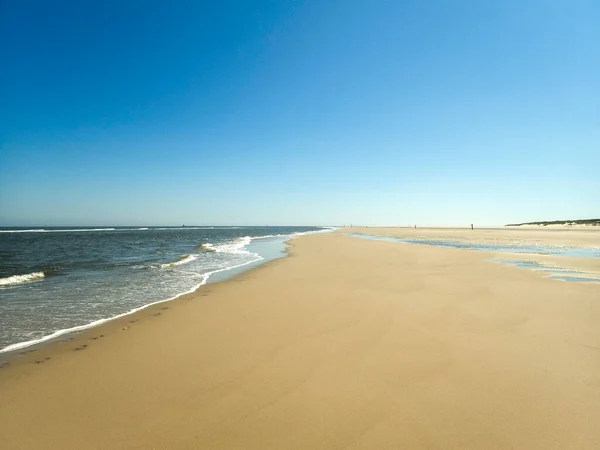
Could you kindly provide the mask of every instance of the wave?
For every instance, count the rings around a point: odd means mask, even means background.
[[[151,228],[154,230],[193,230],[204,229],[206,228],[196,227],[189,227],[185,226],[187,227],[163,227]]]
[[[0,230],[0,233],[23,233],[42,232],[46,232],[46,230],[42,229],[27,229],[23,230]]]
[[[252,240],[258,240],[270,238],[286,236],[293,236],[290,234],[276,234],[274,235],[268,235],[252,237]]]
[[[187,230],[210,229],[215,227],[160,227],[154,228],[150,227],[128,228],[119,228],[109,227],[107,228],[95,228],[73,229],[30,229],[8,230],[0,230],[0,233],[43,233],[76,232],[87,232],[110,231],[133,231],[150,230]]]
[[[87,324],[59,330],[53,332],[38,339],[12,344],[0,349],[0,353],[17,350],[51,340],[65,334],[77,332],[97,326],[110,321],[124,317],[145,309],[154,305],[174,300],[184,295],[192,293],[207,283],[212,275],[252,264],[264,259],[263,257],[255,253],[250,252],[244,248],[254,239],[268,237],[266,236],[253,238],[246,236],[234,241],[216,245],[208,243],[202,245],[203,248],[220,253],[244,254],[253,257],[247,261],[211,271],[201,275],[202,279],[197,285],[186,291],[175,295],[169,298],[149,303],[114,316],[93,321]],[[302,235],[329,232],[337,228],[330,227],[315,231],[295,233],[289,235],[291,238]],[[173,265],[182,264],[198,257],[193,255],[187,255],[176,261],[166,265]],[[181,229],[195,229],[190,226]],[[162,228],[165,229],[175,229],[173,228]],[[268,236],[275,237],[279,235]]]
[[[312,231],[300,232],[293,233],[292,236],[297,236],[308,235],[326,233],[332,232],[338,229],[337,227],[324,227],[320,229]]]
[[[45,228],[34,229],[0,230],[0,233],[54,233],[77,232],[87,232],[110,231],[126,231],[155,230],[188,230],[211,229],[216,229],[216,227],[156,227],[122,228],[107,227],[103,228],[94,228],[72,229],[43,229]],[[294,233],[292,235],[312,234],[332,231],[338,228],[333,227],[324,227],[320,230]],[[253,238],[253,239],[270,237],[283,236],[287,234],[279,234],[277,235],[258,236]],[[238,229],[243,227],[232,226],[234,227],[218,227],[218,229]]]
[[[297,236],[316,234],[331,232],[336,230],[336,227],[324,227],[318,230],[302,232],[287,233],[277,234],[272,234],[260,236],[252,237],[251,240],[258,240],[270,238],[281,237],[289,236],[290,238],[299,237]]]
[[[0,278],[0,286],[5,286],[25,283],[32,282],[41,281],[45,276],[44,272],[35,272],[27,274],[19,275],[15,275],[8,277]]]
[[[196,259],[197,259],[198,255],[185,255],[173,262],[162,264],[158,267],[162,268],[166,268],[180,265],[188,263]]]
[[[0,233],[47,233],[68,232],[85,232],[108,231],[115,231],[115,228],[96,228],[94,229],[38,229],[16,230],[0,230]]]
[[[232,242],[228,242],[216,245],[208,243],[203,244],[203,248],[212,251],[219,253],[242,254],[251,254],[244,248],[254,239],[249,236],[245,236],[237,239]]]
[[[226,271],[245,266],[264,259],[264,258],[256,254],[257,258],[243,263],[211,271],[204,274],[201,282],[189,290],[178,294],[172,297],[147,304],[133,309],[121,314],[111,317],[97,320],[84,325],[59,330],[55,331],[50,334],[35,340],[28,341],[12,344],[0,349],[0,353],[3,353],[20,349],[41,343],[55,338],[68,333],[76,332],[91,328],[113,320],[121,318],[145,309],[151,306],[174,300],[184,295],[192,293],[207,283],[210,276],[214,274]]]
[[[324,227],[318,230],[302,232],[298,232],[283,234],[274,234],[258,236],[252,236],[254,237],[247,236],[239,238],[233,242],[216,245],[209,243],[202,244],[197,248],[220,253],[232,253],[236,254],[251,253],[244,248],[254,240],[258,240],[270,238],[283,237],[288,237],[292,239],[299,236],[324,233],[335,231],[337,227]]]

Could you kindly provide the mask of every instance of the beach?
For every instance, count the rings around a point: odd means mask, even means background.
[[[4,449],[399,449],[598,449],[600,440],[600,284],[571,283],[550,279],[537,272],[489,262],[497,253],[369,240],[348,236],[345,232],[404,237],[541,242],[547,245],[600,246],[600,232],[593,230],[515,230],[381,229],[363,228],[299,237],[291,241],[288,257],[264,264],[222,283],[210,284],[170,302],[158,304],[22,355],[0,369],[0,433]],[[563,258],[575,268],[600,272],[597,259]]]
[[[521,226],[519,227],[487,228],[457,228],[443,227],[439,228],[431,227],[385,227],[381,228],[365,227],[354,227],[348,231],[384,236],[429,238],[453,240],[465,240],[483,243],[494,243],[498,242],[527,244],[539,243],[557,246],[568,245],[578,247],[591,246],[600,247],[600,227],[582,226],[578,227],[534,226]]]
[[[156,227],[71,228],[63,227],[30,229],[24,228],[0,228],[0,315],[2,322],[0,329],[0,364],[8,352],[25,348],[141,310],[150,305],[168,301],[195,290],[203,284],[219,281],[268,261],[284,256],[285,242],[294,236],[329,230],[316,227],[264,227],[248,226]]]

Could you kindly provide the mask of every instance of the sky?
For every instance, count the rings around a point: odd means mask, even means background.
[[[342,225],[346,224],[443,226],[498,225],[517,222],[600,217],[600,2],[593,0],[458,0],[200,1],[92,1],[0,0],[0,226],[67,225]]]

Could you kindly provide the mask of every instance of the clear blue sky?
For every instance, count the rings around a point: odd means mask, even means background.
[[[600,2],[593,0],[415,1],[351,0],[309,1],[58,1],[1,0],[0,13],[0,225],[266,224],[501,225],[507,222],[599,217],[600,209]]]

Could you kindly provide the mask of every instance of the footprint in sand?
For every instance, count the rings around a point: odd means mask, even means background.
[[[158,316],[162,314],[163,313],[158,312],[152,315],[157,316]]]
[[[124,331],[128,330],[130,327],[128,326],[123,327],[121,330]]]
[[[35,349],[31,349],[29,350],[23,351],[19,353],[18,352],[18,356],[22,356],[30,353],[38,351]]]
[[[84,349],[88,347],[88,345],[86,344],[84,344],[80,346],[75,348],[74,351],[84,350]]]

